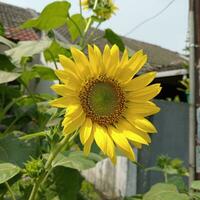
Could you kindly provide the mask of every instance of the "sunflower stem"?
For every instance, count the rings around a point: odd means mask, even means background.
[[[69,140],[69,135],[66,136],[57,144],[55,148],[50,154],[44,168],[45,168],[45,173],[40,176],[34,184],[30,195],[28,200],[35,200],[36,197],[40,186],[43,184],[44,184],[45,180],[47,179],[49,174],[50,174],[52,170],[52,166],[51,166],[53,161],[59,153],[64,147],[68,142]]]
[[[93,21],[93,17],[92,19],[93,16],[89,17],[89,18],[83,33],[83,37],[81,41],[80,40],[80,45],[83,49],[84,47],[84,45],[87,33],[91,26]],[[97,6],[98,2],[98,0],[95,0],[94,7],[93,5],[93,10],[95,10]]]
[[[9,184],[7,183],[9,182],[5,182],[5,184],[7,188],[10,193],[12,199],[15,200],[16,200],[15,196]]]
[[[56,147],[52,152],[53,153],[50,153],[49,157],[45,165],[45,169],[48,170],[51,166],[52,162],[58,154],[63,148],[67,143],[69,139],[69,136],[68,135],[66,136],[58,143]]]
[[[81,0],[79,0],[79,5],[80,13],[82,16],[82,9]]]

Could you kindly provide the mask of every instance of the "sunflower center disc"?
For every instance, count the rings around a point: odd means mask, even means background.
[[[114,123],[118,121],[124,109],[125,100],[123,91],[122,90],[118,83],[113,80],[107,78],[103,76],[101,76],[97,79],[93,79],[87,82],[86,84],[81,91],[79,96],[83,109],[88,117],[91,118],[92,121],[104,126],[106,126]]]

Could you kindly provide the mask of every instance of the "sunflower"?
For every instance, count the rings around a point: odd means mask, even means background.
[[[138,51],[129,59],[127,49],[120,58],[119,48],[115,45],[111,48],[106,44],[103,54],[97,46],[92,47],[88,45],[88,57],[82,52],[76,48],[72,47],[71,50],[73,60],[62,55],[58,57],[64,70],[55,70],[56,74],[63,84],[56,84],[52,86],[53,90],[62,97],[51,101],[51,105],[57,107],[66,109],[66,113],[62,125],[64,134],[72,134],[75,130],[79,129],[80,140],[84,146],[84,151],[86,155],[89,153],[94,140],[104,154],[106,154],[114,164],[116,161],[116,148],[120,149],[130,160],[135,160],[134,152],[130,144],[130,141],[134,147],[141,148],[142,144],[149,144],[151,140],[148,134],[158,132],[154,126],[146,117],[156,113],[160,110],[154,103],[149,101],[159,93],[161,89],[160,84],[155,84],[149,85],[156,76],[156,72],[150,72],[136,77],[132,79],[147,61],[147,55],[143,54],[142,50]]]
[[[118,8],[116,6],[113,2],[112,0],[99,0],[95,6],[95,2],[96,4],[95,0],[83,0],[81,4],[82,4],[83,8],[87,10],[88,9],[94,10],[93,11],[97,16],[98,17],[104,20],[110,19],[109,18],[113,15],[111,14],[115,14],[115,12]]]

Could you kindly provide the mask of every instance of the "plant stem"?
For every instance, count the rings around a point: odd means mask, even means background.
[[[69,139],[69,136],[68,135],[64,137],[57,145],[52,153],[50,153],[49,157],[45,165],[45,169],[48,170],[51,166],[52,162],[58,154],[67,143]]]
[[[16,199],[12,190],[9,184],[7,183],[9,182],[5,182],[5,184],[7,188],[10,193],[12,199],[15,200],[16,200]]]
[[[166,173],[164,173],[164,177],[165,183],[168,183],[168,174]]]
[[[58,154],[68,142],[69,141],[69,137],[68,135],[64,137],[56,146],[54,150],[50,154],[46,163],[45,166],[46,173],[40,176],[36,182],[37,183],[34,183],[30,196],[28,200],[34,200],[37,194],[39,188],[42,183],[43,185],[45,181],[50,173],[52,169],[52,165],[51,167],[53,161],[56,157]]]
[[[101,24],[101,22],[99,22],[92,32],[90,34],[87,39],[86,39],[84,44],[83,45],[83,50],[86,46],[90,41],[90,40],[93,41],[93,38],[92,38],[96,32],[97,32],[99,27]]]
[[[21,117],[21,115],[18,115],[10,124],[6,129],[3,134],[6,135],[15,124]]]
[[[79,0],[79,3],[80,13],[82,16],[82,9],[81,0]]]
[[[89,29],[90,28],[93,21],[92,16],[91,16],[88,21],[85,28],[83,33],[83,37],[80,43],[80,45],[84,50],[84,41],[87,33]],[[95,0],[94,7],[93,5],[93,10],[95,10],[97,6],[98,2],[98,0]]]

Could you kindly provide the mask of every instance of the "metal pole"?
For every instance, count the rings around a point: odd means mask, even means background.
[[[190,37],[189,38],[190,44],[190,48],[189,67],[190,89],[189,109],[189,175],[190,173],[189,180],[190,185],[191,183],[195,177],[195,146],[196,118],[196,109],[195,104],[196,106],[195,97],[195,44],[195,37],[194,33],[195,33],[194,14],[194,0],[190,0],[189,17],[189,33]]]

